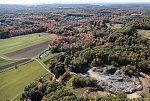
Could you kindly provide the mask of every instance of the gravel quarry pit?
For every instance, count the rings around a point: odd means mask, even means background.
[[[109,69],[105,68],[104,69],[104,70],[99,69],[95,68],[91,68],[93,69],[88,70],[87,74],[89,77],[93,77],[96,78],[97,82],[97,86],[98,85],[108,90],[108,91],[112,91],[112,92],[120,90],[127,92],[133,92],[131,91],[137,88],[137,87],[136,83],[130,78],[128,77],[122,76],[122,74],[121,70],[114,68]]]

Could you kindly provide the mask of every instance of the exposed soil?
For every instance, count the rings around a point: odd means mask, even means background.
[[[128,78],[124,76],[122,76],[122,74],[120,70],[118,70],[115,68],[108,69],[106,68],[103,70],[98,69],[94,68],[92,70],[91,68],[88,72],[88,73],[90,77],[94,77],[96,78],[98,82],[97,81],[97,85],[99,85],[104,88],[108,90],[108,91],[112,91],[113,92],[118,90],[122,90],[126,92],[131,92],[133,88],[137,88],[135,82],[131,80],[133,79],[129,78]]]
[[[139,91],[136,93],[141,94],[146,94],[150,93],[150,75],[148,75],[144,73],[140,72],[141,76],[140,78],[139,76],[139,78],[142,83],[143,87],[142,91]]]
[[[127,97],[127,98],[134,99],[132,98],[137,98],[141,97],[142,94],[146,94],[150,93],[150,75],[148,75],[144,73],[140,72],[141,77],[140,75],[139,78],[143,86],[143,89],[140,91],[138,91],[132,94],[128,94]]]
[[[141,97],[136,91],[135,93],[129,94],[127,94],[127,98],[132,99],[136,98],[140,98]]]
[[[25,58],[30,58],[34,56],[35,56],[40,53],[48,47],[48,45],[49,41],[47,41],[45,42],[31,46],[17,51],[5,54],[4,55],[12,59]]]
[[[127,98],[133,99],[134,98],[138,98],[142,96],[144,93],[144,95],[150,93],[150,75],[140,72],[140,75],[142,76],[137,76],[139,77],[133,79],[132,77],[132,79],[121,76],[121,75],[118,69],[117,71],[116,69],[115,74],[113,69],[106,69],[102,70],[94,68],[92,69],[90,69],[87,74],[88,75],[91,77],[95,77],[98,81],[98,85],[102,86],[108,90],[111,91],[113,87],[114,88],[117,90],[124,90],[126,92],[131,92],[131,94],[127,94]],[[135,93],[132,93],[133,92]]]

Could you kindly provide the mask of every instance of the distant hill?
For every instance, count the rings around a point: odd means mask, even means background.
[[[150,3],[125,3],[127,4],[119,3],[90,3],[92,4],[88,3],[86,4],[43,4],[31,5],[27,5],[11,4],[0,4],[0,9],[5,10],[16,10],[20,9],[18,10],[31,9],[40,9],[55,8],[94,8],[102,6],[119,7],[127,7],[125,8],[131,7],[129,8],[138,7],[142,7],[146,8],[144,7],[149,7]]]
[[[5,10],[3,9],[7,10],[12,9],[10,10],[14,9],[17,10],[18,9],[22,10],[23,9],[32,9],[30,8],[34,9],[38,9],[53,8],[94,8],[92,7],[96,8],[94,7],[100,7],[100,5],[97,5],[93,4],[95,5],[89,4],[48,4],[34,5],[24,5],[10,4],[0,4],[0,9],[1,9]]]

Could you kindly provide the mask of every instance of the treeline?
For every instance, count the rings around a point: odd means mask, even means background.
[[[127,22],[128,25],[126,26],[131,26],[131,25],[135,28],[137,29],[150,30],[150,20],[148,17],[147,19],[147,15],[146,17],[133,17],[132,19],[132,16],[129,20],[128,18],[128,24]]]
[[[46,28],[45,28],[42,26],[38,26],[30,28],[25,28],[17,27],[20,29],[14,30],[10,29],[12,30],[7,29],[9,30],[0,30],[0,39],[4,39],[16,36],[24,35],[28,34],[37,33],[44,32],[48,29]]]

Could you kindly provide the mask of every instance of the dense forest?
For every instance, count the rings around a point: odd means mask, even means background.
[[[49,42],[49,49],[51,53],[56,54],[45,62],[49,69],[56,77],[56,81],[51,79],[51,78],[47,81],[42,81],[42,78],[31,84],[25,87],[24,92],[19,100],[24,100],[31,99],[31,101],[88,101],[113,101],[119,99],[119,101],[130,101],[126,96],[125,92],[121,91],[112,92],[115,96],[111,95],[103,96],[104,97],[98,96],[94,97],[78,96],[71,91],[68,87],[73,87],[73,89],[88,87],[91,87],[91,90],[96,89],[103,90],[105,89],[99,86],[98,87],[96,78],[88,77],[84,77],[82,74],[86,72],[90,69],[94,67],[98,68],[102,68],[112,66],[122,71],[125,76],[130,77],[138,77],[141,72],[150,75],[150,40],[140,35],[138,32],[139,29],[144,30],[150,30],[150,15],[149,13],[150,7],[145,4],[136,6],[128,4],[130,5],[109,5],[103,6],[93,5],[75,5],[71,7],[67,5],[51,7],[47,6],[31,7],[24,9],[16,9],[8,11],[9,8],[0,11],[2,14],[0,17],[0,38],[3,39],[21,35],[30,34],[37,32],[46,32],[52,34],[56,34],[59,36]],[[144,97],[150,97],[146,94],[141,94],[141,98],[131,100],[144,101]]]

